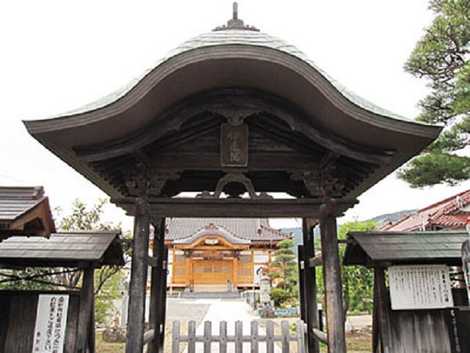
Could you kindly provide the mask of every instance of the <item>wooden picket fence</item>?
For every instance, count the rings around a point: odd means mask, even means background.
[[[292,342],[297,342],[297,353],[305,353],[305,324],[300,320],[296,322],[296,329],[294,335],[290,331],[288,321],[281,321],[281,335],[275,335],[274,322],[268,319],[265,326],[260,328],[258,321],[250,321],[250,335],[243,335],[243,321],[235,321],[235,330],[234,335],[228,335],[226,321],[219,322],[219,333],[213,336],[212,329],[212,322],[206,320],[203,324],[203,334],[199,335],[196,334],[196,321],[188,321],[188,330],[187,335],[181,335],[181,325],[180,321],[173,321],[172,334],[172,353],[181,353],[181,344],[187,343],[187,353],[200,353],[201,349],[196,349],[198,342],[202,343],[202,353],[210,353],[213,342],[218,343],[218,353],[225,353],[229,352],[239,353],[243,353],[244,343],[249,343],[250,348],[247,352],[254,353],[262,352],[271,353],[277,352],[282,353],[289,353]],[[275,343],[280,342],[280,349]],[[261,348],[260,345],[265,345],[265,349]]]

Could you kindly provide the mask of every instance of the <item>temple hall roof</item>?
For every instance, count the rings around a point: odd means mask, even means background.
[[[190,238],[201,232],[203,230],[209,228],[216,233],[218,228],[223,232],[229,232],[232,237],[251,241],[279,241],[284,239],[288,239],[291,235],[283,233],[276,229],[270,227],[268,219],[234,218],[173,218],[167,220],[165,240],[180,240]]]

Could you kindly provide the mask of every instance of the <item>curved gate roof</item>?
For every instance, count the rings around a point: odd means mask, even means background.
[[[149,131],[179,131],[182,122],[172,124],[168,120],[168,113],[177,103],[206,92],[230,88],[241,88],[278,98],[294,107],[303,116],[290,123],[289,134],[305,134],[305,143],[316,143],[337,154],[353,159],[347,163],[354,165],[355,156],[374,156],[361,160],[371,164],[364,175],[358,177],[346,194],[355,197],[418,153],[438,136],[441,128],[411,121],[383,109],[352,93],[320,69],[298,49],[283,41],[245,25],[235,16],[226,26],[196,37],[182,44],[148,70],[121,89],[89,105],[55,118],[25,122],[27,129],[35,138],[74,168],[115,198],[127,196],[124,183],[101,171],[110,169],[96,166],[101,162],[135,154],[147,141],[155,142]],[[346,153],[348,146],[356,146],[357,153]]]

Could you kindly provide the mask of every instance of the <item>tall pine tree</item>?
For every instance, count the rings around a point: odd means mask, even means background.
[[[413,187],[428,186],[443,183],[451,185],[470,179],[470,22],[470,0],[431,0],[430,8],[435,14],[435,18],[415,47],[405,66],[408,72],[417,77],[427,79],[431,90],[430,94],[420,102],[421,114],[417,117],[418,121],[432,124],[443,123],[446,127],[440,137],[419,156],[413,160],[404,168],[400,171],[399,176],[406,181]]]

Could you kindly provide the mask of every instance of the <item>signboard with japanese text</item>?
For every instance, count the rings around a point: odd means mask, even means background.
[[[415,265],[411,266],[391,266],[388,270],[392,310],[430,309],[436,309],[452,307],[453,301],[451,289],[451,285],[448,266],[443,265]]]
[[[63,353],[64,347],[65,332],[66,328],[69,299],[69,295],[53,294],[46,294],[42,295],[39,295],[38,302],[36,320],[34,332],[33,348],[32,353]]]

